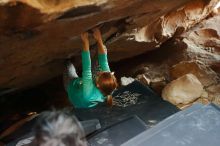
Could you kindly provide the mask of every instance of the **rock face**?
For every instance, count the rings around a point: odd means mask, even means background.
[[[199,102],[205,104],[212,102],[218,104],[220,104],[219,100],[220,98],[219,82],[220,80],[218,74],[211,69],[211,68],[206,65],[205,65],[199,61],[182,61],[184,62],[180,62],[180,63],[173,66],[172,67],[170,71],[170,75],[172,79],[175,79],[186,74],[190,73],[196,76],[201,83],[204,87],[204,91],[199,100],[195,102]]]
[[[183,43],[187,44],[186,52],[186,56],[191,59],[198,60],[206,64],[206,65],[210,65],[214,70],[214,66],[219,63],[220,59],[220,33],[220,27],[219,29],[220,23],[220,15],[218,15],[205,20],[201,23],[193,28],[189,31],[181,35],[180,39],[181,39]]]
[[[205,65],[201,62],[197,61],[182,61],[184,62],[180,62],[180,63],[173,66],[172,67],[170,71],[170,74],[172,79],[176,79],[186,74],[190,73],[195,75],[199,80],[202,84],[203,86],[207,87],[211,85],[216,84],[218,83],[219,79],[218,75],[211,69]]]
[[[163,90],[162,95],[163,99],[168,101],[175,105],[182,104],[187,104],[194,101],[195,100],[201,96],[203,91],[203,87],[199,80],[198,81],[197,77],[192,74],[187,74],[177,79],[166,85],[166,86]]]
[[[220,84],[216,84],[218,85],[214,85],[207,88],[206,91],[208,92],[208,96],[211,102],[216,103],[214,104],[220,105]]]
[[[184,59],[203,57],[199,60],[206,58],[206,64],[211,65],[217,72],[219,68],[218,64],[219,42],[219,16],[214,16],[206,21],[201,22],[201,26],[194,26],[210,15],[219,0],[172,0],[166,1],[156,0],[152,1],[148,0],[122,0],[118,1],[104,0],[90,0],[76,1],[68,0],[64,1],[60,0],[4,0],[0,2],[0,90],[1,94],[33,86],[41,83],[62,73],[64,67],[63,63],[65,59],[71,57],[80,60],[80,55],[81,42],[78,36],[82,32],[90,29],[101,24],[101,30],[108,49],[110,61],[117,61],[144,53],[155,49],[172,37],[177,38],[174,44],[182,49],[187,51],[183,53]],[[92,46],[95,40],[91,40]],[[78,60],[75,64],[81,64]],[[214,49],[215,53],[209,52]],[[203,50],[198,52],[197,48]],[[205,49],[200,46],[206,46]]]

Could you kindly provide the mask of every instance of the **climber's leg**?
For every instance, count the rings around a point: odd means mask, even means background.
[[[63,81],[65,90],[67,90],[67,87],[70,81],[76,78],[78,78],[78,76],[76,72],[76,70],[74,66],[71,62],[68,62],[66,66],[66,68],[63,74]]]

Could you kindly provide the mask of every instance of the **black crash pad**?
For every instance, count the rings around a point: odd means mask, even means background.
[[[130,139],[143,132],[147,129],[147,127],[145,123],[140,119],[136,116],[134,116],[113,125],[94,135],[87,138],[90,146],[118,146],[122,144]]]
[[[99,119],[102,129],[104,129],[111,125],[126,119],[134,115],[136,115],[141,119],[144,121],[148,128],[149,128],[161,121],[167,117],[179,111],[175,106],[165,101],[148,87],[144,85],[137,81],[134,81],[134,82],[126,86],[121,88],[114,92],[113,96],[116,96],[126,91],[128,91],[132,93],[137,93],[142,95],[138,97],[138,101],[135,105],[131,105],[126,107],[109,107],[105,105],[100,105],[96,107],[87,109],[75,109],[75,111],[74,111],[76,115],[80,120]]]
[[[152,91],[149,87],[142,85],[140,82],[136,81],[127,86],[119,89],[114,92],[113,96],[116,96],[126,91],[133,93],[137,93],[142,95],[138,97],[138,102],[134,105],[126,107],[108,107],[105,105],[98,105],[97,107],[86,109],[74,109],[74,113],[78,118],[81,121],[89,120],[94,119],[98,119],[101,125],[101,129],[94,134],[90,135],[88,139],[92,139],[107,130],[114,131],[114,127],[113,129],[112,126],[119,125],[122,121],[126,121],[130,118],[136,115],[144,121],[145,125],[143,131],[151,127],[164,119],[169,116],[179,111],[176,107],[169,103],[165,101],[159,96]],[[20,128],[13,134],[4,139],[3,142],[8,143],[8,141],[10,146],[14,144],[21,139],[32,136],[31,130],[37,118],[35,118]],[[125,136],[127,138],[139,133],[137,129],[137,133]],[[123,132],[127,132],[119,128],[121,126],[118,126],[118,130]],[[89,132],[91,132],[91,128],[89,128]],[[123,142],[120,139],[119,142]],[[88,130],[88,124],[87,127]]]

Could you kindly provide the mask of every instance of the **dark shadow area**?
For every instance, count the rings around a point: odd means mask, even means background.
[[[70,104],[68,100],[68,99],[63,87],[62,78],[58,77],[53,79],[48,81],[48,82],[33,88],[26,90],[14,93],[0,97],[0,112],[1,110],[0,117],[0,132],[2,132],[2,130],[7,129],[11,124],[16,122],[27,117],[30,113],[37,112],[37,113],[41,112],[45,110],[50,110],[54,108],[56,109],[63,108],[71,105]]]
[[[171,62],[166,62],[169,63],[173,63],[169,65],[171,65],[174,64],[180,60],[183,60],[183,56],[181,56],[185,53],[182,53],[186,47],[185,44],[173,44],[173,41],[175,41],[171,38],[162,44],[161,47],[151,51],[149,51],[143,54],[136,56],[132,58],[125,59],[117,62],[110,63],[111,67],[112,70],[117,72],[116,73],[117,77],[119,78],[123,76],[133,76],[134,74],[135,69],[136,69],[142,65],[146,64],[147,63],[151,63],[160,65],[161,64],[165,61],[169,61],[169,59],[173,61]],[[173,57],[172,59],[170,58]]]

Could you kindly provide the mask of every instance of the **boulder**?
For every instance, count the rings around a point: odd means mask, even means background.
[[[202,84],[203,86],[207,87],[209,86],[217,83],[219,79],[218,75],[209,67],[203,63],[199,61],[183,61],[171,67],[170,71],[170,75],[171,79],[176,79],[186,74],[192,73],[191,74],[195,75]]]
[[[201,83],[195,75],[191,74],[187,74],[173,81],[166,85],[167,86],[163,89],[162,94],[163,99],[168,101],[175,105],[182,104],[187,104],[194,101],[202,95],[203,91],[203,87]]]
[[[193,60],[201,63],[209,67],[218,73],[220,73],[219,67],[220,57],[220,15],[217,15],[206,19],[199,24],[195,26],[191,29],[185,32],[178,38],[176,42],[177,46],[179,46],[179,43],[183,43],[185,46],[183,54],[184,57],[185,55],[185,60],[189,61]]]
[[[118,1],[106,0],[86,0],[82,1],[62,0],[51,0],[47,1],[41,0],[5,0],[0,2],[0,69],[0,94],[14,91],[38,85],[62,74],[64,66],[64,60],[70,57],[77,58],[76,66],[80,64],[80,55],[81,41],[79,37],[80,33],[101,25],[101,30],[108,49],[110,61],[118,61],[122,59],[133,57],[158,48],[163,43],[172,37],[185,31],[200,22],[211,13],[218,0],[172,0],[166,1],[156,0],[152,1],[148,0],[143,1],[137,0],[122,0]],[[94,40],[91,39],[91,45],[94,45]]]

